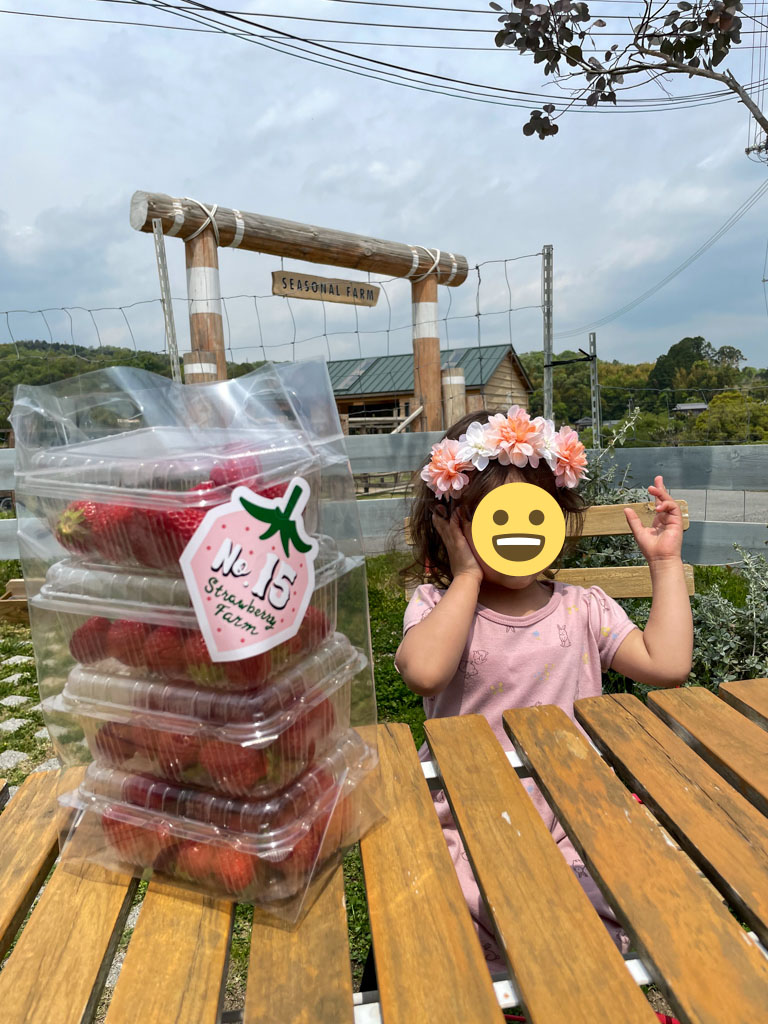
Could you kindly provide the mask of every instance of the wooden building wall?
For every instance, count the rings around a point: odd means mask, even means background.
[[[514,360],[509,354],[504,357],[483,389],[477,388],[467,389],[467,412],[473,412],[483,408],[494,410],[506,410],[512,403],[527,408],[529,404],[529,395],[526,384]],[[406,415],[415,408],[413,394],[387,395],[370,394],[353,396],[337,399],[337,404],[345,433],[349,433],[348,418],[351,410],[363,406],[374,408],[385,406],[390,407],[402,417]],[[365,432],[374,432],[373,425]]]
[[[517,404],[524,408],[528,407],[530,397],[524,380],[516,364],[508,353],[500,363],[483,390],[483,400],[486,408],[503,410],[513,404]]]

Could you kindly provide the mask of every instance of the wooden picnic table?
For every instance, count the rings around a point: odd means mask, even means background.
[[[427,722],[428,741],[444,787],[507,958],[509,974],[492,984],[438,824],[427,782],[407,725],[378,726],[385,819],[361,844],[379,987],[377,996],[352,994],[342,876],[338,869],[301,924],[293,929],[272,927],[255,915],[244,1009],[222,1019],[273,1024],[367,1022],[502,1022],[502,1006],[519,1005],[529,1021],[564,1024],[653,1022],[657,1019],[637,982],[655,981],[683,1022],[755,1024],[768,1015],[768,901],[768,734],[765,717],[768,679],[723,685],[719,698],[701,687],[654,692],[646,705],[631,695],[608,695],[577,702],[576,715],[594,746],[559,708],[548,706],[510,710],[503,716],[518,755],[505,755],[483,718],[468,716]],[[77,784],[77,770],[31,774],[0,815],[0,959],[16,943],[0,972],[1,1024],[79,1024],[92,1019],[136,892],[136,880],[93,865],[79,874],[57,865],[56,792]],[[214,1024],[221,1018],[234,906],[154,880],[149,884],[106,1015],[106,1024]],[[633,951],[626,961],[615,947],[524,790],[520,777],[532,773],[631,938]]]

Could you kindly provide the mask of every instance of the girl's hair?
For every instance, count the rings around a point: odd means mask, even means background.
[[[469,482],[456,497],[438,498],[420,477],[421,466],[412,479],[413,496],[409,521],[409,533],[414,561],[401,572],[407,581],[420,583],[426,580],[441,588],[447,587],[452,580],[449,558],[444,545],[432,521],[432,515],[438,507],[446,508],[449,518],[459,514],[467,520],[471,519],[479,503],[490,491],[507,482],[511,470],[515,471],[523,481],[540,486],[554,498],[564,513],[567,534],[575,538],[581,533],[586,505],[581,496],[572,489],[556,486],[555,474],[542,459],[534,470],[529,464],[522,468],[502,464],[492,459],[483,471],[469,471]],[[468,414],[457,421],[446,431],[444,437],[458,440],[472,422],[485,420],[494,413],[481,409]],[[543,573],[551,579],[556,571],[550,568]],[[426,452],[424,464],[429,456]]]

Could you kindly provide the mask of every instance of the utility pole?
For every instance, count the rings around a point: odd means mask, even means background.
[[[593,435],[593,447],[597,449],[602,448],[601,433],[601,407],[599,387],[596,345],[596,333],[592,332],[589,335],[590,374],[591,408]]]
[[[542,299],[544,364],[543,375],[543,414],[545,419],[553,419],[553,379],[552,375],[553,333],[553,245],[543,245],[542,254]]]

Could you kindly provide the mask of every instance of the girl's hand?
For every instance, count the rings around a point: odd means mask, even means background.
[[[457,513],[448,518],[445,508],[439,507],[433,514],[433,523],[445,546],[449,559],[452,575],[455,580],[459,576],[467,576],[481,583],[483,579],[483,571],[472,551],[461,528]]]
[[[624,510],[629,526],[642,553],[649,563],[680,558],[683,535],[683,526],[682,515],[679,505],[672,498],[664,486],[663,478],[657,475],[653,485],[648,488],[649,493],[656,499],[655,515],[651,527],[644,527],[635,511],[628,508]]]

